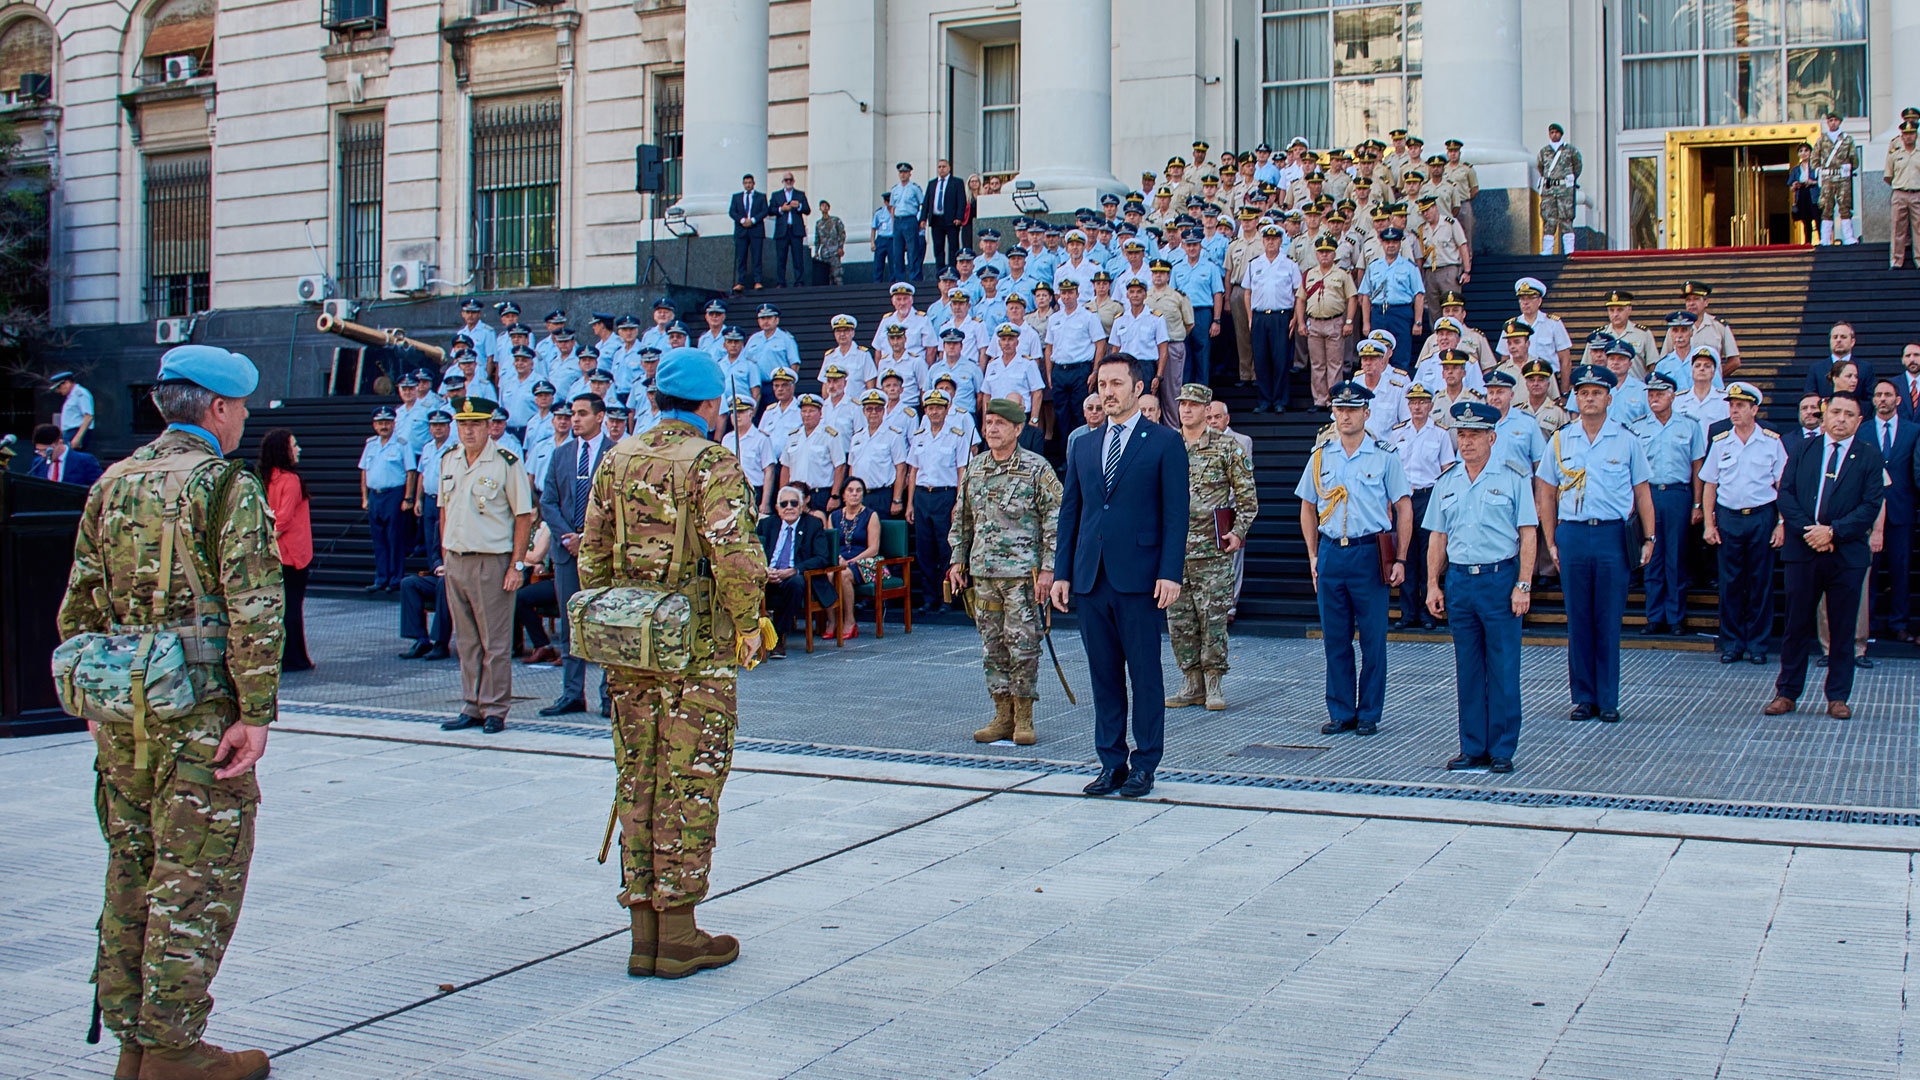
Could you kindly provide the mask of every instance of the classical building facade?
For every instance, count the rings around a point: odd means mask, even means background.
[[[26,154],[45,162],[53,190],[52,295],[58,322],[116,323],[294,303],[299,277],[325,274],[339,295],[370,301],[394,296],[394,272],[441,293],[631,285],[639,251],[675,202],[704,237],[725,236],[724,202],[746,172],[771,187],[785,171],[845,220],[858,262],[874,206],[902,159],[928,178],[933,160],[1019,178],[1058,212],[1132,185],[1196,138],[1235,149],[1302,136],[1315,146],[1350,144],[1404,125],[1438,143],[1461,137],[1504,227],[1487,231],[1501,247],[1528,248],[1530,164],[1550,122],[1561,122],[1585,156],[1578,223],[1610,246],[1687,246],[1773,240],[1787,152],[1828,108],[1838,108],[1867,156],[1858,199],[1871,225],[1880,158],[1902,105],[1920,103],[1920,0],[1140,0],[151,0],[131,5],[45,0],[0,7],[0,81]],[[636,145],[662,147],[667,192],[636,193]],[[1015,212],[1008,195],[985,204],[987,217]]]

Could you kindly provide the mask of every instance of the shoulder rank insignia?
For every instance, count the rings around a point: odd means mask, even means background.
[[[512,450],[496,445],[496,449],[500,456],[505,459],[508,464],[514,464],[518,463],[520,459]]]

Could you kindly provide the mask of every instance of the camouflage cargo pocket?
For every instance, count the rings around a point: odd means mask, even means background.
[[[249,862],[252,851],[254,809],[260,796],[254,771],[224,781],[216,778],[214,765],[176,758],[165,820],[155,822],[159,850],[167,851],[184,864],[201,862],[219,864]]]
[[[165,721],[186,715],[198,700],[184,645],[178,634],[163,631],[152,633],[82,633],[62,643],[52,653],[51,668],[61,705],[71,714],[102,723],[132,723],[143,701],[149,717]]]
[[[583,589],[573,595],[567,605],[572,655],[588,662],[610,667],[670,674],[681,673],[702,658],[696,638],[697,622],[691,601],[686,595],[654,585]]]

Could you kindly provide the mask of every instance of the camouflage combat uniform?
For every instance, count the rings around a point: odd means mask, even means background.
[[[87,632],[127,632],[135,626],[167,626],[185,639],[198,704],[182,719],[148,722],[142,747],[131,725],[101,724],[96,735],[96,809],[109,854],[95,978],[103,1022],[127,1044],[165,1051],[184,1050],[198,1043],[213,1003],[208,988],[219,967],[240,910],[250,864],[259,791],[254,772],[218,781],[213,757],[227,727],[237,721],[261,726],[275,719],[283,632],[282,571],[263,486],[237,463],[225,463],[200,436],[174,428],[107,471],[90,492],[75,541],[73,567],[57,621],[63,639]],[[176,533],[166,599],[156,608],[154,590],[169,506],[178,506],[189,540]],[[224,487],[219,509],[211,506],[216,489]],[[196,603],[196,579],[207,598]]]
[[[707,443],[699,431],[682,420],[666,419],[648,431],[626,439],[606,455],[595,476],[578,553],[582,589],[665,580],[679,513],[692,513],[691,547],[681,557],[686,568],[706,559],[713,578],[714,619],[702,625],[695,647],[706,657],[678,677],[610,667],[618,773],[614,807],[622,828],[623,904],[663,910],[699,902],[707,893],[721,791],[729,771],[736,721],[735,627],[756,626],[767,573],[764,552],[754,531],[753,503],[738,459],[721,444]],[[706,444],[687,465],[668,457],[691,440]],[[625,516],[627,556],[615,557],[617,515]]]
[[[953,566],[968,573],[975,595],[975,620],[983,640],[983,664],[990,696],[1031,702],[1035,697],[1044,616],[1035,594],[1033,573],[1050,569],[1063,491],[1061,483],[1044,457],[1018,447],[1005,461],[996,460],[990,450],[978,454],[968,464],[950,531]]]
[[[1167,610],[1167,622],[1175,659],[1192,684],[1196,675],[1218,677],[1228,670],[1227,617],[1233,606],[1233,561],[1229,552],[1219,550],[1216,540],[1214,510],[1231,505],[1236,513],[1232,533],[1244,541],[1258,510],[1257,494],[1248,457],[1231,437],[1208,428],[1198,440],[1188,440],[1190,504],[1183,587],[1179,597]]]
[[[1542,184],[1539,197],[1539,210],[1542,228],[1542,254],[1551,254],[1555,243],[1560,241],[1564,234],[1572,231],[1576,210],[1577,184],[1584,167],[1580,153],[1570,142],[1563,142],[1558,151],[1550,145],[1542,147],[1537,156],[1536,165]],[[1564,248],[1560,254],[1570,254]]]

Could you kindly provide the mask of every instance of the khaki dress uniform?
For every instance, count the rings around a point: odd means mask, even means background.
[[[1172,415],[1176,409],[1175,398],[1184,381],[1188,339],[1194,329],[1195,315],[1191,300],[1170,284],[1162,288],[1149,287],[1145,302],[1148,309],[1162,316],[1168,336],[1168,354],[1167,377],[1162,380],[1158,394],[1165,415]]]
[[[1328,407],[1332,385],[1339,381],[1347,358],[1347,338],[1352,330],[1346,318],[1350,300],[1358,293],[1351,275],[1337,264],[1323,272],[1316,262],[1304,275],[1303,298],[1312,395],[1316,407]]]
[[[1475,220],[1472,200],[1480,193],[1475,166],[1463,161],[1446,165],[1442,175],[1443,181],[1454,188],[1456,196],[1454,215],[1461,222],[1470,246],[1473,240]]]
[[[1518,402],[1512,407],[1517,411],[1533,417],[1539,425],[1543,438],[1550,438],[1553,434],[1572,420],[1574,416],[1554,399],[1550,396],[1536,409],[1526,402]]]
[[[1105,301],[1091,301],[1081,305],[1096,315],[1101,321],[1103,335],[1111,333],[1113,322],[1126,310],[1124,305],[1110,294]]]
[[[464,717],[505,719],[510,706],[512,672],[511,647],[515,594],[502,586],[515,557],[516,520],[536,513],[526,469],[517,455],[489,440],[470,463],[464,447],[456,441],[441,455],[438,486],[446,591],[460,663]]]
[[[1920,143],[1913,149],[1908,149],[1897,139],[1888,151],[1883,177],[1891,189],[1891,264],[1897,268],[1904,262],[1910,243],[1920,258]]]
[[[1464,256],[1468,242],[1464,228],[1457,219],[1447,215],[1443,207],[1442,216],[1433,224],[1422,221],[1417,232],[1424,255],[1422,259],[1427,295],[1431,297],[1459,290]]]
[[[1658,358],[1654,353],[1655,342],[1651,332],[1639,324],[1630,322],[1625,330],[1617,332],[1609,325],[1601,329],[1632,346],[1635,352],[1631,369],[1633,376],[1644,381]],[[1586,344],[1579,362],[1584,365],[1605,366],[1604,350],[1595,348],[1592,344]]]
[[[1690,350],[1696,350],[1703,346],[1713,347],[1719,352],[1723,372],[1726,360],[1739,357],[1739,348],[1731,327],[1708,312],[1703,312],[1696,323],[1690,343]],[[1661,346],[1661,356],[1673,351],[1670,330]]]
[[[212,1004],[208,991],[234,929],[248,879],[259,790],[255,771],[219,781],[213,757],[227,728],[236,723],[264,725],[275,719],[283,635],[282,571],[263,485],[241,466],[223,460],[201,436],[176,427],[107,470],[89,492],[74,545],[68,588],[56,618],[62,638],[162,626],[182,635],[198,704],[177,720],[98,726],[95,805],[107,849],[104,905],[100,916],[94,980],[102,1021],[123,1042],[123,1053],[188,1051],[200,1041]],[[169,580],[155,582],[163,544],[172,547]]]

